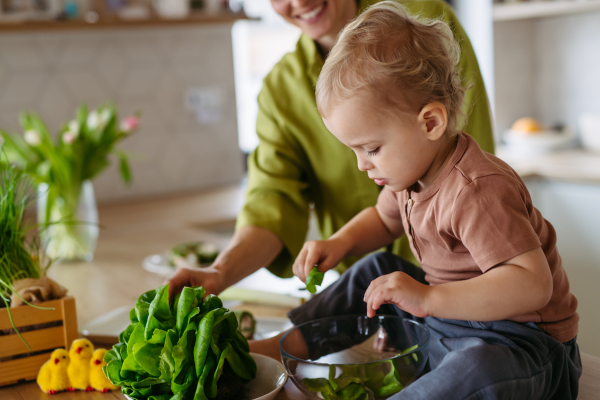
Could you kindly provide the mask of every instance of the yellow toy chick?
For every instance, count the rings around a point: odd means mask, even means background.
[[[61,391],[68,390],[70,389],[70,384],[67,372],[68,367],[70,363],[69,353],[63,348],[54,350],[51,354],[51,358],[41,368],[37,378],[37,382],[41,389],[43,391],[49,394],[55,394]]]
[[[90,372],[89,381],[92,388],[96,390],[104,393],[113,390],[118,389],[118,387],[112,384],[105,375],[101,367],[108,365],[103,361],[104,356],[107,351],[106,349],[97,349],[93,354],[89,367]]]
[[[93,391],[89,381],[90,363],[94,350],[92,343],[86,339],[78,339],[73,341],[69,353],[70,359],[70,363],[68,367],[68,375],[72,388],[88,391]]]

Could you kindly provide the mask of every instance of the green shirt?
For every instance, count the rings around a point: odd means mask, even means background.
[[[249,225],[265,228],[276,234],[283,241],[284,249],[268,268],[273,273],[282,277],[292,277],[292,264],[303,245],[307,234],[310,208],[313,204],[322,238],[328,238],[362,210],[375,205],[380,189],[365,173],[358,170],[356,158],[352,150],[344,146],[327,130],[316,107],[315,86],[324,62],[314,41],[305,35],[301,35],[295,51],[284,56],[265,79],[258,100],[257,132],[260,143],[248,159],[248,184],[245,202],[237,221],[236,229]],[[459,67],[463,81],[473,85],[466,95],[465,108],[469,119],[462,129],[473,136],[484,150],[493,152],[493,138],[488,99],[475,55],[469,40],[451,8],[441,1],[400,1],[412,12],[428,18],[439,18],[449,24],[460,44],[462,52]],[[389,247],[393,252],[416,263],[405,236]],[[341,272],[345,271],[357,258],[347,258],[337,268]],[[378,0],[361,0],[361,11]]]

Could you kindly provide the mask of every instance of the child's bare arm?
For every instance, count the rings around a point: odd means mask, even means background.
[[[344,257],[362,255],[378,249],[392,242],[404,233],[401,221],[389,218],[379,213],[375,207],[369,207],[358,214],[328,240],[312,241],[306,242],[294,263],[293,268],[294,274],[304,281],[306,277],[315,264],[319,264],[319,269],[324,272],[335,267]]]
[[[342,228],[331,237],[331,239],[347,239],[349,246],[346,256],[360,256],[376,250],[389,244],[404,233],[402,222],[400,219],[392,219],[379,212],[375,207],[369,207],[358,214]]]
[[[405,274],[399,272],[380,277],[372,282],[365,295],[368,313],[371,317],[381,304],[393,303],[402,309],[420,317],[431,316],[451,319],[489,321],[506,319],[538,310],[548,303],[552,295],[552,277],[547,260],[541,247],[522,254],[499,265],[476,278],[433,286],[428,286],[417,282]]]
[[[539,310],[549,302],[553,291],[553,284],[551,272],[545,255],[540,247],[510,259],[476,278],[444,285],[440,285],[432,291],[431,304],[432,315],[445,318],[488,321],[505,319]]]

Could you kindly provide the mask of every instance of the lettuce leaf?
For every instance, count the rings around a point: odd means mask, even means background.
[[[184,288],[170,305],[168,297],[168,285],[141,294],[130,314],[131,323],[119,336],[120,342],[107,352],[104,358],[107,364],[102,369],[109,380],[122,388],[123,393],[137,400],[207,400],[216,396],[218,383],[225,363],[242,379],[248,381],[256,377],[256,364],[250,355],[247,341],[238,330],[238,323],[234,313],[224,308],[221,300],[216,296],[210,295],[204,298],[205,292],[204,288]]]
[[[320,286],[322,284],[324,276],[324,272],[321,272],[316,266],[311,269],[306,279],[306,289],[312,294],[316,293],[316,286]]]

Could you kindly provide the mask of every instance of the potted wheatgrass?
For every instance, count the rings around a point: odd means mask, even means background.
[[[20,120],[24,132],[23,135],[0,132],[5,142],[5,149],[8,161],[21,171],[30,175],[38,186],[38,219],[42,241],[50,258],[61,260],[92,260],[98,236],[98,216],[93,187],[91,181],[109,166],[109,158],[112,154],[119,159],[121,177],[125,183],[131,183],[131,174],[126,153],[116,149],[116,145],[135,131],[138,125],[138,118],[132,115],[119,122],[114,105],[108,104],[90,112],[85,105],[80,106],[75,118],[63,126],[54,140],[41,118],[34,113],[22,113]]]
[[[3,306],[8,307],[10,303],[10,298],[13,293],[12,286],[15,281],[28,278],[39,279],[46,271],[52,260],[45,259],[39,245],[39,241],[36,236],[27,236],[28,229],[25,225],[25,212],[29,203],[27,194],[29,190],[27,177],[10,165],[0,164],[0,296],[3,301]]]
[[[41,366],[56,347],[64,347],[77,337],[77,323],[74,298],[66,296],[66,289],[44,275],[52,261],[44,256],[44,252],[34,228],[35,224],[27,225],[26,210],[30,203],[29,196],[31,187],[28,177],[11,165],[3,161],[0,165],[0,359],[0,386],[16,383],[23,379],[34,379]],[[0,158],[5,156],[0,145]]]

